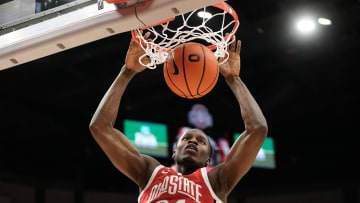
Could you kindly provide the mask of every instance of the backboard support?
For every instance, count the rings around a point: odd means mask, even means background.
[[[126,2],[115,4],[110,4],[105,1],[103,2],[103,8],[99,9],[97,0],[63,0],[70,2],[59,7],[55,7],[42,12],[37,12],[32,15],[30,11],[27,16],[19,16],[6,22],[0,22],[0,70],[6,69],[78,46],[104,38],[134,29],[149,26],[183,13],[184,13],[220,2],[222,0],[200,0],[196,1],[190,0],[131,0]],[[10,6],[18,1],[31,1],[29,0],[13,0],[0,4],[0,12]],[[30,0],[33,1],[41,1],[39,0]]]

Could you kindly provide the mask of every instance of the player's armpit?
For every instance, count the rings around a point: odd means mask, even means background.
[[[222,170],[223,172],[224,163],[222,163],[218,165],[210,171],[208,172],[208,176],[210,184],[213,190],[217,196],[221,199],[227,198],[227,197],[229,193],[226,193],[227,190],[224,189],[224,185],[226,184],[221,177],[221,174],[223,174]]]

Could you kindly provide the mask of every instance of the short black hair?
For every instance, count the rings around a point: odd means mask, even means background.
[[[211,160],[213,154],[213,150],[210,140],[210,136],[206,135],[209,145],[209,149],[210,147],[209,152],[209,156]]]

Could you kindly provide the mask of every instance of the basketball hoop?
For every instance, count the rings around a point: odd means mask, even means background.
[[[234,36],[239,26],[239,22],[238,17],[235,11],[231,6],[224,2],[221,2],[205,8],[193,11],[189,13],[180,15],[156,24],[142,28],[136,29],[132,31],[132,36],[136,43],[138,43],[146,53],[139,58],[139,63],[151,69],[155,69],[157,65],[164,63],[169,53],[173,51],[174,48],[181,44],[193,41],[201,41],[200,43],[204,44],[213,51],[217,59],[224,58],[220,65],[226,62],[229,56],[227,48],[234,40],[233,36]],[[200,11],[206,12],[207,10],[211,10],[211,6],[221,12],[213,13],[211,17],[207,18],[203,18],[201,23],[197,23],[197,25],[192,25],[192,23],[197,22],[199,17],[194,14]],[[142,64],[142,59],[147,56],[151,61],[149,64]],[[217,19],[221,20],[221,25],[219,27],[213,28],[213,24],[218,23]],[[146,40],[144,36],[147,31],[151,33],[150,37]],[[181,26],[173,28],[176,21],[180,21]],[[229,15],[232,19],[228,22],[225,22]],[[234,28],[230,31],[226,31],[231,29],[231,25]],[[229,32],[229,36],[224,35]]]

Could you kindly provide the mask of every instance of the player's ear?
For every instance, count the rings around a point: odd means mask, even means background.
[[[208,161],[205,162],[205,167],[209,166],[210,164],[210,158],[206,160]]]
[[[174,151],[172,155],[173,160],[175,157],[176,151]]]

